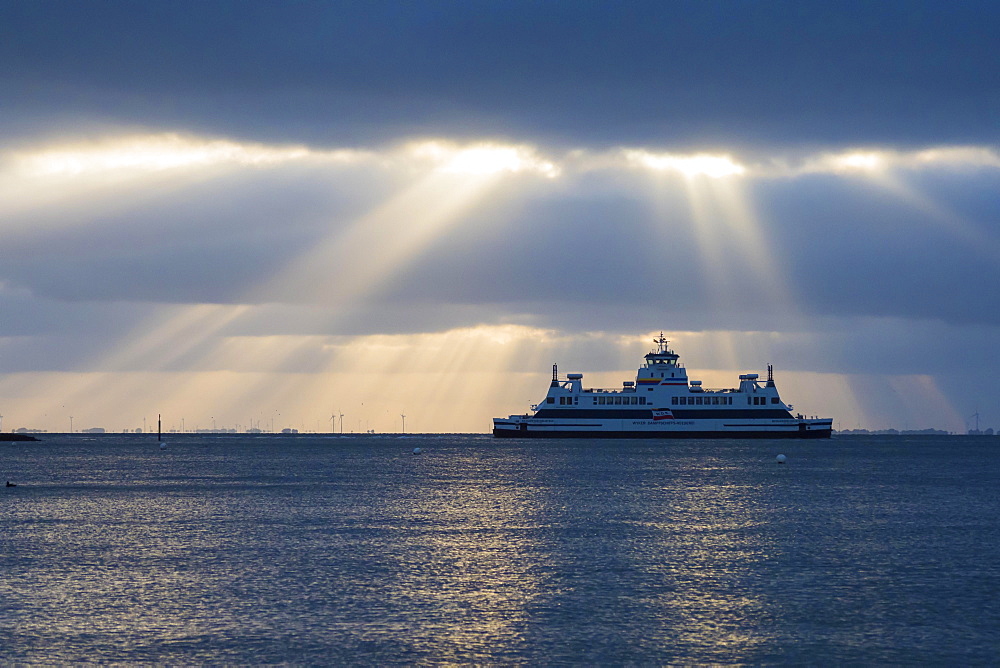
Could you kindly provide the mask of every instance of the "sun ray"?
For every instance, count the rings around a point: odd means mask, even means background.
[[[279,300],[293,293],[296,299],[323,303],[338,310],[365,298],[404,268],[409,261],[507,175],[527,172],[551,179],[559,173],[553,164],[537,157],[530,147],[484,143],[464,146],[441,142],[423,142],[404,146],[392,159],[408,161],[421,177],[412,186],[321,244],[248,296],[248,303],[272,296]],[[91,360],[84,367],[122,374],[134,369],[220,369],[214,372],[196,372],[185,382],[159,386],[161,404],[171,404],[179,396],[210,395],[222,406],[223,386],[235,402],[253,391],[218,375],[254,359],[259,370],[275,372],[306,348],[320,345],[315,337],[228,337],[223,331],[256,309],[248,305],[200,305],[160,308],[158,314],[132,330],[127,347],[113,346],[103,358]],[[242,168],[315,157],[306,149],[270,150],[224,142],[192,142],[172,137],[142,140],[128,139],[106,146],[40,151],[18,163],[20,176],[45,181],[61,180],[64,187],[74,182],[91,191],[109,183],[116,185],[170,173],[189,174],[212,167],[237,165]],[[62,393],[68,403],[89,410],[99,402],[114,403],[114,392],[104,373],[83,373]],[[332,264],[340,281],[316,287],[315,278],[329,277]],[[326,159],[347,160],[356,156],[328,151]],[[273,382],[260,375],[261,383],[269,383],[271,396],[280,395]]]
[[[962,415],[955,409],[954,405],[943,393],[932,376],[925,374],[909,375],[892,376],[887,379],[887,385],[895,391],[906,415],[906,419],[900,427],[906,429],[918,429],[937,428],[942,422],[954,426],[963,425]]]
[[[395,196],[351,221],[332,221],[330,236],[278,273],[248,291],[241,305],[160,306],[155,316],[131,329],[99,358],[85,361],[79,373],[3,377],[3,397],[22,393],[36,398],[30,420],[73,410],[74,414],[109,415],[111,409],[123,409],[132,423],[152,404],[204,421],[206,409],[220,420],[247,422],[247,413],[302,421],[299,412],[328,412],[330,403],[344,397],[342,409],[353,403],[359,418],[387,431],[386,405],[421,398],[408,412],[418,424],[460,430],[479,423],[454,414],[456,386],[466,410],[494,413],[498,397],[520,409],[538,395],[538,376],[548,367],[553,346],[571,350],[584,337],[513,326],[461,327],[418,336],[244,335],[241,330],[251,316],[260,317],[262,301],[318,305],[329,313],[324,323],[334,333],[351,308],[375,296],[399,278],[414,260],[474,208],[522,179],[554,179],[572,163],[582,172],[583,158],[556,163],[539,156],[533,147],[486,142],[458,144],[437,140],[416,142],[382,153],[328,151],[161,137],[158,142],[125,144],[105,153],[65,147],[18,162],[7,153],[0,167],[0,191],[15,197],[0,206],[0,231],[9,232],[19,225],[7,213],[45,208],[51,200],[83,194],[100,200],[122,189],[131,199],[150,182],[180,187],[223,173],[313,160],[339,164],[376,163],[395,179],[409,179]],[[686,191],[706,279],[712,280],[718,305],[728,305],[726,293],[742,279],[739,264],[725,261],[736,257],[783,311],[784,323],[793,322],[794,306],[752,199],[752,179],[765,178],[759,169],[722,154],[657,154],[638,151],[629,162]],[[864,178],[879,185],[967,243],[989,253],[997,251],[995,241],[906,182],[906,170],[930,169],[955,162],[996,168],[996,155],[989,151],[932,149],[908,154],[863,149],[829,157],[821,169],[844,178]],[[776,332],[681,332],[722,371],[737,370],[747,356],[745,338],[767,351],[766,338]],[[860,401],[846,398],[860,379],[829,373],[815,381],[838,394],[837,403],[861,415]],[[929,377],[899,377],[892,381],[916,387],[923,403],[910,409],[915,416],[923,405],[941,406],[942,395]],[[37,397],[57,397],[57,403],[42,404]],[[34,191],[17,195],[30,182]],[[373,397],[384,405],[372,409]]]
[[[993,258],[1000,252],[1000,239],[991,236],[976,227],[969,221],[949,210],[907,184],[899,175],[887,171],[869,175],[870,180],[893,195],[911,209],[923,215],[921,219],[932,226],[944,231],[963,243],[971,252],[986,255]]]
[[[516,170],[510,154],[492,148],[476,150],[473,161],[463,150],[456,150],[451,158],[441,159],[437,147],[434,153],[440,167],[382,206],[351,224],[345,232],[322,243],[249,295],[247,301],[285,301],[290,297],[323,304],[332,311],[328,326],[335,329],[337,314],[363,299],[396,274],[422,249],[499,181],[503,174]],[[278,350],[288,342],[275,339],[264,345],[269,351],[256,350],[251,359],[262,360],[261,366],[276,369],[291,353]],[[204,349],[200,359],[191,361],[192,368],[202,368],[223,358],[232,358],[225,341],[217,341],[214,346]],[[549,176],[551,171],[543,162],[539,168],[528,163],[528,167]],[[233,314],[235,320],[245,311]],[[492,157],[499,158],[493,163],[487,162]],[[330,276],[331,266],[336,272]]]
[[[1000,240],[989,235],[967,220],[907,183],[906,175],[924,173],[931,171],[1000,169],[1000,156],[995,151],[982,147],[949,146],[904,152],[876,148],[856,149],[834,153],[824,153],[807,158],[800,167],[777,172],[764,170],[771,175],[799,176],[804,174],[823,173],[835,174],[843,178],[857,178],[877,186],[922,216],[916,220],[945,231],[966,245],[973,252],[995,255],[1000,251]]]
[[[375,154],[369,151],[346,149],[319,151],[302,146],[273,146],[168,133],[119,136],[85,142],[56,143],[13,150],[0,154],[0,234],[38,228],[40,216],[31,214],[45,212],[60,213],[45,217],[45,227],[67,227],[90,221],[96,211],[104,215],[134,207],[148,200],[239,170],[270,168],[289,163],[306,163],[319,166],[352,165],[374,162]]]
[[[263,284],[254,288],[249,298],[255,301],[285,301],[293,294],[300,299],[342,307],[374,290],[388,277],[400,271],[411,258],[428,244],[484,193],[496,175],[460,178],[444,173],[437,173],[427,177],[381,206],[348,225],[344,231],[332,235]]]
[[[688,202],[701,257],[701,272],[718,308],[732,308],[738,304],[732,302],[732,295],[740,294],[733,288],[746,281],[746,275],[736,272],[748,271],[761,286],[777,309],[787,313],[795,308],[793,297],[785,287],[789,283],[782,275],[765,239],[764,229],[752,207],[748,188],[741,182],[749,173],[748,168],[726,155],[695,154],[691,155],[659,154],[636,150],[624,151],[626,161],[663,175],[682,178],[688,195]],[[730,259],[739,257],[743,266],[736,267]]]

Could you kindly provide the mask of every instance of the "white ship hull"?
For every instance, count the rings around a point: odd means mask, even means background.
[[[832,419],[817,418],[762,420],[736,420],[714,419],[680,420],[670,424],[648,420],[609,419],[577,420],[540,419],[528,416],[512,416],[508,418],[494,418],[493,436],[497,437],[520,438],[651,438],[656,439],[689,438],[830,438],[832,430]]]

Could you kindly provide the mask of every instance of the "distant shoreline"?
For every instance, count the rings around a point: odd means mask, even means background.
[[[930,429],[924,430],[898,430],[894,429],[876,430],[854,429],[852,430],[834,430],[832,435],[841,437],[858,436],[958,436],[983,437],[992,437],[995,435],[992,429],[981,431],[977,433],[953,433],[941,430]]]

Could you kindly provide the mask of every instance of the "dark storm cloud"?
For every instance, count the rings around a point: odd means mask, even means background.
[[[0,22],[0,80],[5,90],[2,117],[10,133],[32,134],[108,124],[179,126],[195,131],[256,138],[368,144],[410,134],[501,135],[572,144],[667,142],[679,145],[837,143],[980,143],[997,141],[1000,6],[992,2],[664,2],[588,3],[570,2],[270,3],[172,2],[4,2]]]

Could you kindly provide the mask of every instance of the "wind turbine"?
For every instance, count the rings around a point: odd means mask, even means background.
[[[339,413],[340,421],[341,434],[343,434],[344,426],[343,417],[344,419],[344,413]]]
[[[402,414],[401,412],[402,424],[402,432],[400,432],[405,434],[405,414]]]

